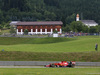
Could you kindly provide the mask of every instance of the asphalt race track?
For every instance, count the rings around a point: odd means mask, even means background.
[[[47,67],[41,66],[0,66],[0,68],[45,68]]]
[[[41,66],[39,65],[43,66],[51,63],[57,63],[61,61],[0,61],[0,66]],[[100,62],[76,62],[76,66],[100,66]]]
[[[44,65],[48,65],[46,64],[61,62],[59,61],[0,61],[0,68],[47,68],[45,67],[44,66]],[[75,68],[100,68],[100,62],[76,62],[76,64]],[[59,67],[62,68],[69,68],[67,67]]]
[[[50,67],[38,66],[0,66],[0,68],[50,68]],[[100,68],[100,67],[88,66],[76,66],[73,68]],[[58,67],[61,68],[70,68],[68,67]],[[51,68],[52,68],[52,67],[51,66]],[[56,67],[55,66],[55,68],[56,68]]]

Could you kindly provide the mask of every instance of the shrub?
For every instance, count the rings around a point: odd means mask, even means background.
[[[10,29],[10,33],[16,33],[16,31],[12,26]]]
[[[56,31],[55,29],[53,33],[58,33],[57,29]]]
[[[24,31],[25,36],[26,35],[28,35],[28,30],[26,28]]]

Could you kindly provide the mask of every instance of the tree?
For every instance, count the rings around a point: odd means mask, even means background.
[[[88,26],[84,25],[83,28],[82,32],[87,33],[89,32],[89,30]]]
[[[54,30],[53,33],[58,33],[58,31],[56,30]]]
[[[11,35],[12,33],[16,33],[16,30],[12,27],[11,26],[10,31]]]
[[[59,7],[59,1],[57,0],[44,0],[44,3],[51,6],[55,6]]]
[[[83,31],[83,27],[84,27],[83,23],[80,21],[73,21],[70,25],[73,32],[79,32]]]
[[[28,29],[25,29],[24,32],[25,35],[28,35]]]
[[[71,14],[73,15],[67,17],[66,19],[66,23],[69,24],[74,21],[75,21],[76,14],[75,16],[75,14]]]
[[[71,27],[68,25],[65,26],[67,27],[62,27],[62,30],[65,32],[70,32],[71,31]]]
[[[1,24],[4,18],[3,17],[3,13],[0,9],[0,24]]]
[[[100,25],[98,25],[97,27],[96,25],[97,32],[100,33]]]
[[[0,31],[2,28],[1,23],[0,25]]]
[[[56,18],[56,17],[55,13],[47,11],[45,11],[44,14],[45,19],[50,20],[55,20]]]
[[[91,26],[89,29],[89,33],[97,33],[97,28],[95,26]]]

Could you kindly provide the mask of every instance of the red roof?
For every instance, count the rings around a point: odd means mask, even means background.
[[[15,24],[17,25],[62,25],[64,24],[60,21],[36,21],[34,22],[19,22]]]

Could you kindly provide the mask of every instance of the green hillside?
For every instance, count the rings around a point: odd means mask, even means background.
[[[99,10],[100,12],[100,0],[0,0],[0,24],[4,24],[4,22],[13,21],[44,21],[49,20],[47,21],[52,20],[59,20],[63,21],[64,25],[68,24],[76,19],[75,18],[75,17],[78,12],[80,15],[80,19],[87,19],[94,20],[100,24],[100,18],[99,14],[100,16]]]
[[[0,60],[3,61],[73,61],[71,60],[75,61],[79,61],[96,62],[100,62],[100,47],[99,47],[97,53],[95,50],[95,45],[97,42],[99,46],[100,44],[100,41],[99,43],[100,37],[98,36],[80,36],[82,37],[68,38],[12,38],[8,37],[10,38],[4,37],[6,38],[0,38]],[[4,51],[1,50],[5,49],[4,50]]]
[[[31,38],[0,38],[0,50],[5,49],[3,50],[10,51],[24,51],[39,52],[79,52],[94,51],[95,45],[96,43],[100,44],[99,40],[100,40],[99,36],[85,36],[87,37],[82,36],[84,37],[72,38],[33,38],[35,39]],[[77,40],[74,40],[75,39]]]

